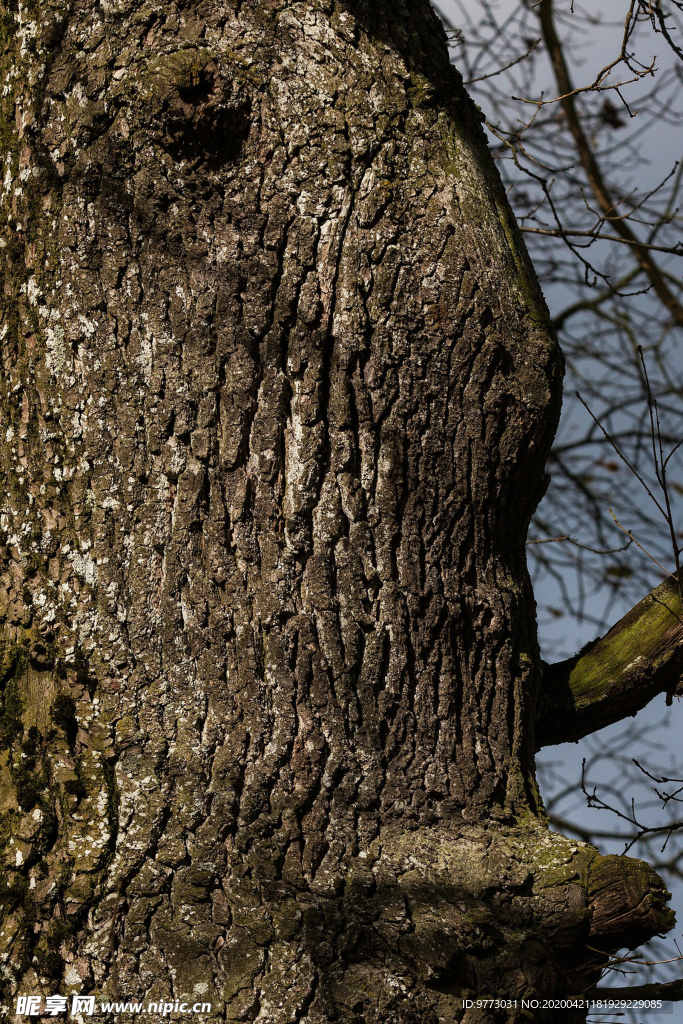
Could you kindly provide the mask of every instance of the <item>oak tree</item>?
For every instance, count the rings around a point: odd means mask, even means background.
[[[475,107],[448,55],[444,29],[427,0],[99,0],[7,0],[2,6],[2,364],[0,390],[2,573],[1,960],[8,1003],[17,993],[92,992],[104,998],[211,1002],[210,1019],[369,1023],[546,1019],[517,1007],[464,1010],[463,998],[573,996],[595,985],[610,952],[671,928],[665,885],[638,859],[609,857],[548,829],[535,780],[534,751],[635,711],[654,692],[677,685],[681,610],[677,587],[666,583],[585,655],[548,669],[541,664],[525,548],[528,523],[546,487],[545,465],[561,407],[562,354]]]

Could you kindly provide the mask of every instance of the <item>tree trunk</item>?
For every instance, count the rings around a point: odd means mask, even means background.
[[[4,915],[0,940],[7,1003],[18,993],[91,992],[103,998],[211,1001],[211,1019],[370,1024],[530,1019],[519,1009],[463,1011],[462,996],[521,997],[576,992],[597,980],[606,950],[634,944],[671,925],[660,880],[641,862],[608,858],[547,830],[534,779],[536,697],[543,678],[524,546],[527,523],[544,489],[544,465],[560,407],[561,358],[540,292],[487,148],[479,116],[448,59],[443,31],[426,0],[203,0],[31,0],[3,6],[2,191],[2,565],[0,609],[4,627],[1,806]]]

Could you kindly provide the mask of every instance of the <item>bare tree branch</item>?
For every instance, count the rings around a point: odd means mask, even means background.
[[[679,326],[683,326],[683,306],[671,291],[660,269],[640,242],[627,222],[615,216],[617,205],[608,188],[577,114],[575,99],[575,92],[560,40],[556,31],[553,14],[553,0],[542,0],[539,6],[539,15],[543,37],[549,54],[561,97],[560,101],[582,165],[599,206],[620,237],[631,245],[633,253],[649,280],[654,290]]]

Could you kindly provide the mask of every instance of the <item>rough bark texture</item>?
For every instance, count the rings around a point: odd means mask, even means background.
[[[448,61],[442,30],[427,2],[229,0],[33,0],[2,7],[3,313],[1,386],[3,699],[1,952],[7,992],[94,991],[100,996],[206,999],[222,1020],[432,1024],[464,1018],[459,995],[559,994],[596,981],[601,958],[586,950],[634,943],[671,925],[660,880],[641,862],[604,858],[545,829],[533,778],[534,717],[541,670],[523,545],[560,404],[561,360],[544,304],[488,153],[477,112]],[[464,1019],[516,1019],[508,1011]]]

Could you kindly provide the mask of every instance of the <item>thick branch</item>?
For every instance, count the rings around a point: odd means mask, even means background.
[[[631,247],[633,254],[645,273],[654,291],[671,314],[678,325],[683,325],[683,308],[671,291],[659,267],[633,232],[627,220],[617,213],[616,204],[610,193],[589,142],[583,130],[576,108],[574,88],[554,22],[552,0],[543,0],[539,8],[540,23],[544,40],[552,65],[561,99],[561,104],[581,162],[594,195],[604,216],[620,237]]]
[[[580,738],[637,712],[659,693],[680,694],[683,662],[683,619],[676,581],[672,579],[662,584],[635,607],[602,638],[597,640],[571,659],[546,668],[536,727],[537,748]]]

